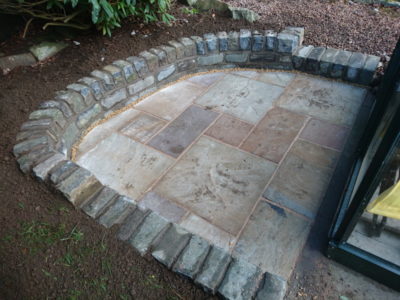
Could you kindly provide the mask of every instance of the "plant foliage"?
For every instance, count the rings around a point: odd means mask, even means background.
[[[0,0],[0,11],[5,13],[12,14],[26,15],[30,17],[27,26],[34,19],[40,19],[45,21],[44,30],[49,26],[67,26],[80,29],[88,29],[94,24],[102,33],[110,36],[113,29],[121,26],[122,19],[132,16],[137,16],[141,18],[146,22],[162,21],[168,23],[174,18],[168,14],[171,0]]]

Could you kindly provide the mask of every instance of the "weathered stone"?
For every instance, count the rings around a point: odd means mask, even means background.
[[[21,125],[21,131],[26,130],[28,131],[33,130],[42,130],[49,131],[57,136],[60,131],[59,127],[55,124],[54,120],[50,119],[39,119],[37,120],[33,120],[25,122]]]
[[[345,77],[346,80],[348,80],[352,82],[356,82],[358,81],[358,77],[362,68],[364,65],[366,58],[366,57],[363,53],[353,52],[348,62],[348,66],[347,71]]]
[[[42,146],[40,147],[35,149],[21,156],[17,159],[17,161],[22,172],[26,173],[30,172],[33,166],[37,164],[51,156],[54,152],[47,146]]]
[[[252,23],[258,20],[260,17],[258,14],[253,11],[249,9],[238,7],[234,7],[230,6],[229,9],[230,13],[231,12],[233,20],[238,20],[243,19],[251,23]]]
[[[251,48],[251,31],[247,29],[241,29],[240,31],[239,38],[239,42],[240,50],[250,50]]]
[[[102,110],[100,105],[98,104],[96,104],[91,107],[80,114],[77,119],[77,126],[80,128],[82,128],[86,126],[91,122],[95,120],[96,117],[100,114]]]
[[[121,89],[115,91],[109,95],[103,98],[101,101],[102,106],[108,109],[110,108],[116,104],[122,101],[127,98],[127,93],[125,88],[121,88]]]
[[[178,62],[177,63],[178,72],[188,71],[189,70],[194,69],[197,65],[197,60],[195,59],[188,59]]]
[[[68,89],[74,91],[78,93],[82,96],[84,101],[86,105],[91,105],[94,101],[94,99],[91,90],[88,86],[77,83],[75,83],[67,86]]]
[[[140,53],[139,56],[145,59],[147,63],[147,65],[150,71],[154,71],[158,69],[159,65],[159,57],[147,51],[144,51]]]
[[[108,65],[104,67],[103,66],[103,70],[110,73],[113,79],[114,84],[115,86],[113,87],[117,87],[125,85],[125,80],[122,69],[114,65]]]
[[[288,33],[282,32],[277,35],[278,46],[277,48],[278,52],[283,53],[293,53],[299,45],[298,42],[298,38],[295,34],[287,32]]]
[[[148,67],[145,59],[141,57],[132,56],[125,59],[129,62],[132,63],[136,71],[139,75],[140,77],[144,77],[145,76],[149,73],[149,69]]]
[[[246,262],[242,260],[234,260],[230,265],[228,270],[225,275],[225,277],[220,286],[218,291],[224,298],[229,299],[237,299],[243,300],[252,299],[255,294],[258,284],[259,279],[261,275],[261,270],[257,267]]]
[[[96,179],[94,175],[87,170],[79,168],[70,175],[57,184],[56,188],[75,206],[79,206],[88,199],[102,187],[101,183]]]
[[[219,285],[223,279],[226,271],[231,261],[231,258],[227,252],[225,252],[218,248],[213,247],[211,250],[204,263],[201,272],[196,276],[195,281],[196,283],[201,285],[214,294],[216,291]]]
[[[334,78],[343,78],[346,72],[347,68],[348,62],[352,54],[351,52],[347,51],[340,51],[337,55],[333,64],[332,67],[330,75]]]
[[[78,80],[78,83],[81,83],[90,87],[91,88],[93,93],[97,100],[98,99],[102,96],[103,89],[101,84],[101,80],[90,77],[85,77]]]
[[[186,37],[182,38],[180,38],[179,41],[184,47],[184,52],[186,57],[195,56],[196,54],[196,46],[194,42],[190,39]]]
[[[196,46],[196,50],[198,55],[205,55],[206,53],[206,46],[204,41],[201,37],[197,36],[192,36],[191,38],[194,42]]]
[[[305,69],[309,72],[315,74],[319,74],[320,72],[319,67],[321,58],[325,51],[325,48],[323,47],[316,47],[311,51],[306,60],[306,64]]]
[[[62,161],[66,159],[65,155],[64,155],[60,153],[56,153],[50,157],[33,168],[33,172],[36,177],[44,181],[47,179],[50,170],[55,166]]]
[[[249,52],[242,52],[238,53],[230,53],[225,55],[225,60],[226,62],[239,63],[243,63],[247,61],[249,57]]]
[[[167,43],[174,48],[176,53],[176,59],[181,59],[185,57],[185,52],[184,45],[174,40],[170,41]]]
[[[319,67],[320,73],[321,74],[325,76],[329,76],[330,73],[337,54],[339,53],[339,50],[338,50],[331,48],[327,48],[321,58]]]
[[[29,119],[31,120],[46,119],[53,119],[60,127],[64,127],[66,123],[66,120],[62,112],[57,108],[48,108],[46,109],[36,110],[29,115]]]
[[[55,108],[60,110],[66,118],[70,118],[73,114],[72,110],[70,108],[66,102],[62,101],[49,100],[51,101],[42,102],[39,106],[39,108],[44,109]]]
[[[139,92],[140,92],[154,84],[155,81],[154,76],[149,76],[141,80],[140,80],[136,82],[129,86],[128,87],[129,94],[133,95],[138,93]]]
[[[271,274],[267,272],[268,273],[265,273],[255,299],[258,300],[283,300],[286,293],[286,289],[287,285],[285,280],[284,280],[278,276]]]
[[[26,140],[40,137],[44,136],[48,136],[52,141],[56,143],[58,140],[58,139],[54,134],[47,130],[43,129],[44,130],[35,130],[21,131],[17,134],[16,139],[17,142],[20,142]]]
[[[217,52],[218,50],[218,37],[211,33],[206,33],[208,34],[204,34],[204,40],[205,42],[207,47],[207,51],[210,53]]]
[[[149,249],[152,244],[156,239],[159,236],[167,229],[168,223],[166,220],[154,213],[150,213],[144,220],[144,221],[129,240],[129,243],[143,256]]]
[[[298,45],[301,46],[304,40],[304,33],[305,31],[303,27],[286,27],[285,30],[286,32],[290,32],[293,33],[298,36]]]
[[[167,62],[170,63],[174,63],[176,61],[177,57],[176,49],[175,48],[170,46],[163,45],[159,47],[159,48],[165,52],[167,57]]]
[[[118,234],[118,238],[122,240],[128,240],[136,230],[142,223],[147,216],[151,212],[147,210],[143,210],[139,208],[136,208],[124,221],[119,230]]]
[[[231,31],[228,35],[228,50],[232,51],[236,51],[240,50],[239,39],[239,34],[238,32]]]
[[[78,128],[75,124],[76,123],[71,123],[65,130],[65,131],[62,136],[62,142],[66,148],[66,149],[70,149],[77,140],[80,134],[80,130]]]
[[[373,79],[376,70],[379,64],[380,60],[379,56],[368,55],[364,66],[361,70],[359,79],[359,83],[366,85],[370,84]]]
[[[111,205],[115,198],[117,194],[114,190],[108,187],[104,187],[103,189],[82,207],[82,210],[91,217],[93,218],[97,218],[109,205]]]
[[[60,163],[50,170],[49,175],[51,176],[49,176],[51,183],[56,184],[63,180],[80,167],[73,162],[69,160],[65,161]]]
[[[201,65],[213,65],[217,64],[222,63],[224,59],[224,54],[222,53],[218,53],[220,54],[215,54],[204,56],[202,56],[198,57],[198,64]]]
[[[49,141],[48,135],[26,140],[20,143],[16,144],[13,148],[13,152],[16,157],[19,157],[21,154],[29,152],[36,147],[46,145],[48,145]]]
[[[34,57],[31,53],[24,53],[22,54],[18,54],[4,57],[0,57],[0,69],[4,75],[11,71],[13,69],[20,66],[28,66],[32,65],[36,63],[36,59]]]
[[[171,65],[163,69],[158,73],[157,77],[157,81],[159,81],[159,82],[167,78],[173,74],[176,70],[176,69],[175,65]]]
[[[270,62],[275,61],[276,56],[275,53],[271,52],[260,52],[258,53],[251,53],[249,59],[252,62]]]
[[[167,64],[168,64],[167,54],[162,50],[157,48],[152,48],[148,51],[151,53],[157,56],[158,57],[159,65],[159,66],[163,66]]]
[[[300,70],[305,70],[306,62],[308,56],[314,48],[313,46],[302,46],[298,48],[293,55],[292,60],[294,68]]]
[[[98,70],[95,70],[90,73],[94,78],[97,78],[101,80],[105,89],[106,90],[110,90],[114,88],[115,87],[114,80],[112,76],[112,75],[107,72]]]
[[[133,200],[125,196],[119,196],[113,204],[99,217],[98,222],[107,228],[109,228],[114,225],[122,223],[127,216],[134,211],[136,207]]]
[[[189,233],[176,225],[171,225],[155,246],[152,252],[152,256],[157,260],[169,268],[171,268],[173,264],[176,260],[182,251],[186,246],[191,236]]]
[[[209,243],[204,240],[196,235],[193,235],[190,240],[189,244],[185,248],[173,267],[173,271],[190,278],[194,278],[200,270],[203,263],[206,258],[208,253],[209,253],[210,247]]]
[[[68,46],[69,45],[63,42],[43,42],[41,43],[33,46],[29,48],[29,49],[36,58],[40,61],[44,60],[54,55],[62,50]]]
[[[264,39],[263,35],[262,35],[257,31],[253,31],[252,41],[251,50],[254,51],[259,52],[257,51],[262,51],[264,46]]]
[[[223,52],[228,50],[228,36],[226,32],[218,32],[217,35],[219,47],[220,52]]]
[[[113,64],[114,65],[121,69],[126,81],[129,83],[134,81],[138,78],[138,74],[137,73],[134,69],[133,65],[127,61],[123,60],[116,60],[118,61],[114,61]]]
[[[188,0],[188,4],[196,8],[201,11],[216,10],[214,11],[222,12],[226,12],[228,9],[228,5],[225,3],[221,1],[217,0]]]
[[[266,31],[265,32],[265,46],[266,50],[273,51],[274,51],[277,49],[278,43],[277,33],[273,31],[269,30],[268,30]]]

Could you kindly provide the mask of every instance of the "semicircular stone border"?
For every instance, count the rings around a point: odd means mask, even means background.
[[[141,98],[186,75],[217,69],[244,68],[294,70],[368,86],[373,79],[380,57],[321,47],[303,46],[304,28],[289,27],[279,33],[269,30],[263,32],[251,31],[209,33],[202,36],[185,37],[162,46],[143,51],[139,55],[116,61],[67,86],[65,90],[57,92],[54,99],[40,104],[38,109],[30,114],[27,122],[23,123],[13,150],[22,171],[33,175],[57,189],[75,206],[82,209],[89,215],[107,228],[115,224],[121,224],[118,237],[128,242],[143,255],[149,252],[159,261],[176,272],[190,278],[210,292],[219,294],[228,299],[281,299],[285,296],[286,281],[275,274],[264,273],[257,267],[232,256],[223,250],[171,223],[154,212],[140,207],[132,200],[101,184],[93,174],[73,162],[74,146],[86,132],[101,120],[111,116],[125,107],[135,105]]]

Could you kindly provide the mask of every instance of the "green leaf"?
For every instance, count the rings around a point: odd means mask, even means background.
[[[101,8],[97,0],[88,0],[92,5],[92,10],[91,14],[92,18],[92,22],[95,24],[97,24],[100,11]]]
[[[112,17],[114,16],[114,12],[113,8],[107,0],[100,0],[100,4],[103,9],[107,15],[107,16],[111,18]]]

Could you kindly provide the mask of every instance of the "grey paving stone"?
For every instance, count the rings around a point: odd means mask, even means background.
[[[366,85],[370,84],[372,81],[376,70],[379,64],[380,60],[379,56],[368,55],[364,66],[361,70],[359,79],[359,83]]]
[[[252,38],[251,31],[247,29],[241,29],[240,31],[239,38],[239,42],[240,50],[250,50],[251,48],[251,44]]]
[[[142,77],[146,76],[149,72],[149,68],[148,67],[145,59],[141,57],[132,56],[125,59],[129,62],[132,63],[137,73]]]
[[[329,76],[330,75],[333,64],[335,61],[337,54],[338,56],[339,50],[331,48],[327,48],[321,58],[319,67],[320,73],[321,74],[325,76]]]
[[[217,35],[218,39],[219,49],[220,52],[224,52],[228,50],[228,36],[226,32],[218,32]]]
[[[251,53],[249,58],[250,62],[270,62],[275,61],[276,57],[276,54],[272,52],[260,52],[258,53]]]
[[[98,104],[96,104],[91,107],[80,114],[77,119],[77,126],[80,128],[82,128],[88,125],[89,123],[94,121],[102,111],[101,106]]]
[[[203,35],[207,48],[207,52],[211,53],[216,52],[217,52],[219,48],[218,45],[218,40],[217,36],[212,33],[207,33]]]
[[[204,263],[200,272],[195,279],[195,283],[203,286],[207,290],[214,294],[217,291],[218,287],[222,281],[226,272],[231,261],[230,255],[226,252],[218,248],[213,247],[209,253]]]
[[[102,106],[108,109],[115,105],[115,104],[119,103],[127,98],[127,92],[125,88],[121,88],[113,92],[109,95],[104,97],[101,101]]]
[[[144,80],[139,80],[129,86],[128,87],[129,94],[133,95],[138,93],[151,86],[154,84],[155,80],[154,76],[148,76],[143,79]]]
[[[35,57],[30,53],[22,53],[24,54],[20,54],[12,55],[4,57],[0,57],[0,68],[4,74],[8,73],[8,72],[17,67],[22,66],[28,66],[33,65],[37,62],[36,61]]]
[[[42,109],[50,109],[52,108],[60,110],[63,113],[64,117],[68,119],[68,118],[72,117],[73,113],[71,109],[66,102],[62,101],[61,101],[50,100],[45,102],[40,103],[39,108]]]
[[[84,77],[80,79],[77,82],[88,86],[91,88],[94,95],[96,99],[98,99],[102,96],[103,90],[103,88],[101,84],[101,80],[90,77]]]
[[[53,184],[57,184],[64,179],[69,176],[73,172],[79,168],[80,167],[73,162],[69,160],[67,160],[60,163],[50,170],[49,175],[50,180]]]
[[[125,86],[125,78],[122,69],[114,65],[108,65],[104,67],[103,66],[103,70],[111,74],[112,77],[115,85],[115,87]]]
[[[168,229],[153,248],[152,252],[152,256],[157,260],[169,268],[171,268],[174,263],[182,251],[186,246],[191,236],[191,234],[176,225],[171,225]]]
[[[62,50],[68,46],[68,44],[64,42],[54,42],[44,41],[29,48],[29,49],[36,58],[40,61],[44,60],[54,55]]]
[[[121,226],[118,233],[118,238],[122,240],[127,240],[132,236],[135,231],[141,224],[148,215],[151,212],[147,210],[143,210],[137,207],[137,208],[126,217]]]
[[[266,272],[263,277],[260,288],[259,289],[256,296],[255,300],[283,300],[285,296],[286,292],[287,285],[286,281],[278,276]]]
[[[71,123],[65,130],[61,138],[62,144],[67,150],[71,148],[77,140],[81,133],[81,132],[75,124],[76,123]]]
[[[184,52],[186,57],[196,56],[196,46],[194,42],[190,39],[186,37],[182,38],[180,38],[179,41],[184,47]]]
[[[291,33],[288,33],[282,32],[277,35],[278,44],[277,49],[278,52],[283,53],[293,53],[296,49],[298,45],[298,38],[295,34]]]
[[[187,71],[190,70],[194,69],[197,65],[197,60],[195,59],[185,59],[187,60],[180,61],[176,63],[178,71],[179,72]]]
[[[204,38],[202,38],[198,36],[191,36],[191,38],[194,42],[196,46],[197,55],[205,55],[206,53],[206,45],[203,39]]]
[[[20,156],[17,160],[18,163],[21,171],[24,173],[26,173],[30,172],[33,166],[48,158],[54,153],[49,147],[43,146],[39,147],[34,150],[30,151],[30,152]]]
[[[201,133],[205,129],[209,126],[209,125],[218,115],[217,113],[209,110],[205,110],[196,106],[190,106],[176,119],[149,142],[149,145],[174,157],[178,157]]]
[[[159,82],[167,78],[173,74],[176,70],[176,69],[175,65],[171,65],[163,69],[158,73],[157,77],[157,81],[159,81]]]
[[[13,147],[13,152],[16,157],[18,157],[25,153],[29,152],[36,147],[46,145],[48,145],[49,141],[49,137],[47,136],[43,136],[35,138],[26,140],[21,142],[17,144]]]
[[[57,108],[48,108],[44,109],[36,110],[29,115],[29,119],[33,120],[42,119],[53,119],[59,126],[63,128],[66,124],[66,120],[62,112]]]
[[[175,62],[177,58],[176,48],[169,46],[163,45],[159,47],[159,48],[166,53],[167,58],[167,62],[170,63],[170,64]]]
[[[135,81],[138,77],[138,75],[132,64],[132,63],[129,62],[124,60],[118,60],[111,63],[121,69],[126,81],[129,83]]]
[[[176,53],[176,59],[179,60],[184,58],[185,56],[185,52],[184,45],[183,45],[177,41],[173,40],[171,41],[169,41],[168,44],[172,46],[175,49]]]
[[[136,207],[133,200],[125,196],[119,196],[106,210],[98,219],[98,222],[107,228],[109,228],[116,224],[121,224],[128,215],[134,211]]]
[[[265,49],[270,51],[274,51],[276,50],[278,46],[278,42],[277,33],[273,31],[269,30],[266,30],[264,36],[265,34]]]
[[[358,80],[359,75],[364,65],[366,58],[364,54],[356,52],[353,52],[348,62],[348,66],[347,71],[345,77],[345,79],[350,81],[353,82],[357,82]]]
[[[170,222],[179,223],[184,216],[187,212],[185,209],[166,199],[152,191],[146,194],[139,202],[138,206],[144,210],[149,209],[157,213],[164,218]]]
[[[66,178],[60,181],[55,187],[75,206],[79,206],[87,200],[101,188],[101,184],[92,173],[82,168],[78,168],[70,175]]]
[[[239,34],[238,32],[231,31],[228,35],[228,50],[232,51],[236,51],[240,50],[239,39]]]
[[[305,70],[313,74],[318,74],[320,73],[320,69],[319,69],[321,57],[322,57],[325,51],[325,48],[323,47],[317,47],[313,49],[312,50],[309,54],[306,60],[306,63]]]
[[[173,271],[190,278],[194,278],[200,270],[210,250],[210,246],[208,242],[201,238],[196,235],[193,235],[190,240],[189,243],[183,251],[173,267]]]
[[[91,200],[87,202],[82,206],[82,210],[91,217],[93,218],[97,218],[108,206],[112,204],[113,201],[117,194],[116,191],[110,188],[105,186],[106,187],[102,188],[100,192],[94,196]]]
[[[224,59],[224,54],[222,53],[218,53],[220,54],[215,54],[204,56],[202,56],[198,57],[198,64],[201,65],[213,65],[217,64],[222,63]]]
[[[129,240],[129,243],[142,255],[148,252],[152,244],[156,239],[158,237],[168,228],[169,223],[163,218],[159,216],[155,213],[150,213],[143,221],[140,226]]]
[[[313,46],[302,46],[298,48],[293,55],[292,61],[295,69],[304,70],[305,70],[305,63],[308,57],[308,56],[314,48]]]
[[[332,67],[331,74],[330,72],[331,77],[336,78],[343,78],[347,70],[347,66],[352,53],[348,51],[340,51],[337,55]]]
[[[56,99],[59,100],[65,101],[72,109],[75,113],[78,113],[84,110],[86,107],[85,103],[83,101],[83,97],[78,93],[71,91],[60,91],[56,93]]]
[[[158,57],[159,65],[159,66],[163,66],[167,64],[168,64],[168,60],[166,52],[160,49],[156,48],[152,48],[148,51],[151,53],[157,56]]]
[[[225,60],[226,62],[237,63],[243,63],[247,61],[249,57],[249,52],[242,52],[238,53],[230,53],[225,55]]]
[[[218,290],[218,293],[227,299],[234,300],[244,300],[251,299],[254,297],[261,275],[261,270],[257,267],[248,263],[243,260],[239,260],[235,259],[230,265],[220,286]]]
[[[261,51],[264,49],[264,45],[265,41],[264,36],[257,31],[253,31],[252,37],[252,41],[251,50],[256,52]]]
[[[86,105],[87,106],[92,104],[95,100],[91,90],[88,86],[82,84],[76,83],[74,83],[67,86],[67,89],[74,91],[80,94],[83,98],[84,102]]]
[[[115,87],[114,80],[111,74],[105,71],[99,70],[94,70],[89,74],[95,78],[97,78],[102,81],[102,84],[104,88],[106,91],[111,90]]]
[[[157,56],[147,51],[144,51],[139,53],[139,56],[145,59],[146,62],[149,70],[152,72],[158,69],[159,65],[159,60]]]
[[[33,168],[33,172],[36,177],[44,181],[47,180],[49,172],[51,169],[62,161],[66,159],[65,155],[64,155],[60,153],[55,153],[50,157]]]

